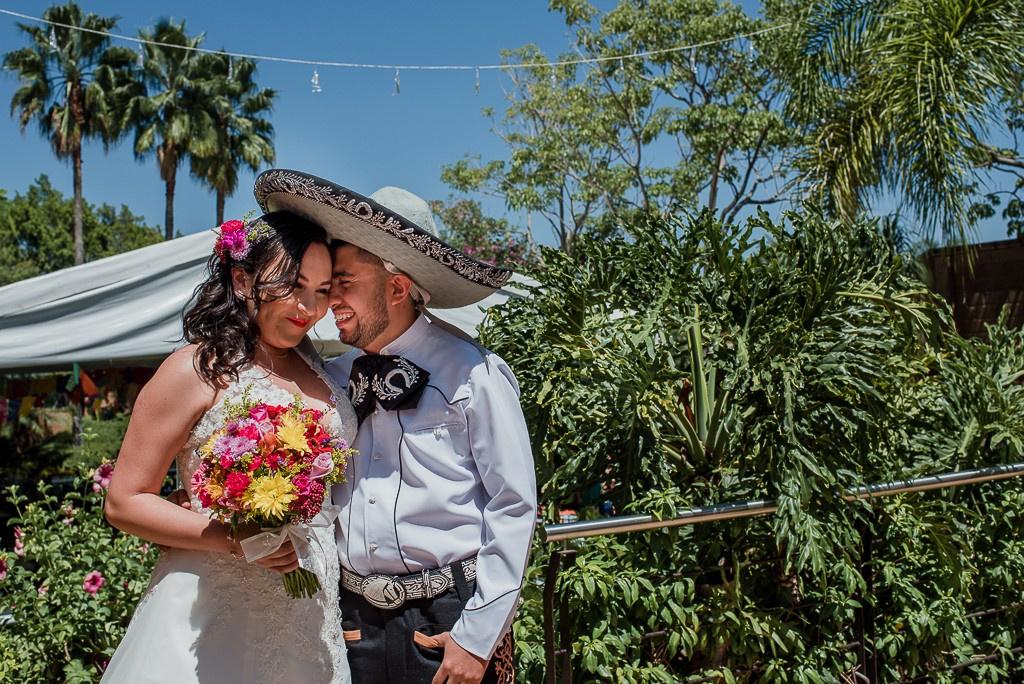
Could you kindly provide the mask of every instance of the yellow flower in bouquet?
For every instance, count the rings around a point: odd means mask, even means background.
[[[221,432],[217,431],[208,439],[206,443],[199,447],[198,452],[202,458],[210,458],[213,453],[215,441],[221,436]]]
[[[310,449],[306,435],[306,425],[291,414],[287,414],[282,417],[280,426],[277,430],[277,436],[282,447],[300,453],[309,453]]]
[[[288,512],[289,505],[297,498],[293,484],[279,471],[274,474],[256,478],[246,495],[247,502],[253,511],[272,519],[283,519]]]

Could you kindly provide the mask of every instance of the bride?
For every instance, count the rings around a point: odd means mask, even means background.
[[[352,444],[357,423],[346,394],[333,386],[305,333],[327,312],[332,260],[323,230],[293,215],[277,211],[247,224],[231,221],[222,226],[206,281],[197,288],[194,304],[184,315],[185,347],[168,356],[137,399],[106,500],[106,517],[116,528],[166,547],[123,639],[106,669],[102,682],[196,682],[202,684],[300,682],[345,684],[350,678],[338,610],[338,561],[332,528],[314,528],[312,546],[328,576],[320,578],[323,590],[311,599],[292,599],[285,593],[280,575],[299,566],[291,543],[253,565],[246,562],[228,525],[212,520],[193,494],[188,509],[160,498],[160,488],[172,459],[176,460],[180,480],[187,485],[198,464],[197,448],[224,422],[224,400],[238,401],[246,390],[254,400],[286,405],[297,393],[306,406],[326,410],[323,420],[328,431]]]

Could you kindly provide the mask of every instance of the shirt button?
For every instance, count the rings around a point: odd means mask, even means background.
[[[435,427],[433,431],[433,434],[436,440],[440,440],[442,437],[442,431],[440,427]]]
[[[377,543],[371,543],[369,546],[369,550],[372,554],[373,553],[377,551],[379,547]]]
[[[376,498],[374,497],[369,497],[368,501],[370,505],[371,504],[375,504],[376,502]]]
[[[376,452],[372,454],[372,460],[381,460],[382,456],[378,452],[377,454]]]

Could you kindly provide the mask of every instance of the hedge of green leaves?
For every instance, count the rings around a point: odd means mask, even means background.
[[[869,606],[880,681],[1006,681],[1023,661],[1010,650],[1023,645],[1024,555],[1020,523],[1024,486],[1016,480],[851,503],[842,498],[846,487],[1024,460],[1024,335],[998,324],[984,341],[964,341],[953,333],[946,305],[936,299],[872,224],[843,225],[810,214],[774,223],[762,214],[741,227],[721,225],[706,215],[684,225],[657,221],[631,228],[635,240],[580,241],[576,260],[547,250],[536,291],[489,314],[481,337],[516,370],[532,435],[542,501],[564,503],[601,482],[618,511],[672,516],[680,508],[771,497],[779,501],[777,515],[573,542],[579,553],[558,584],[569,599],[575,681],[654,682],[688,681],[851,682],[858,667],[858,607]],[[541,577],[551,548],[537,543],[517,632],[523,683],[542,680]],[[971,667],[946,668],[987,657]]]

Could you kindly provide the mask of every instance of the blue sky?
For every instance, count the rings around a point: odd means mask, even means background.
[[[367,193],[383,185],[399,185],[430,199],[445,199],[451,192],[440,180],[441,167],[468,154],[488,159],[504,157],[507,151],[480,111],[485,107],[503,110],[505,79],[497,72],[482,72],[479,94],[475,91],[473,72],[401,72],[401,94],[394,95],[394,71],[319,68],[322,93],[310,92],[311,67],[261,61],[257,81],[279,91],[273,115],[278,166],[302,169]],[[467,0],[380,2],[225,2],[181,0],[173,3],[173,19],[185,19],[189,33],[206,32],[204,47],[299,58],[378,63],[437,64],[492,64],[500,61],[500,50],[535,43],[551,57],[570,48],[571,39],[560,14],[548,11],[546,1],[474,2]],[[128,138],[105,155],[99,143],[87,144],[84,161],[84,194],[92,203],[126,204],[157,227],[163,224],[164,189],[153,158],[137,163]],[[71,194],[71,168],[55,159],[46,143],[31,126],[23,135],[13,117],[0,114],[0,186],[10,193],[23,191],[39,174],[46,173],[61,191]],[[179,171],[175,213],[175,227],[185,234],[211,227],[214,221],[214,195],[188,178],[187,168]],[[83,10],[121,17],[117,31],[131,35],[166,15],[170,4],[117,0],[79,0]],[[227,216],[238,216],[255,207],[251,195],[253,175],[246,172],[226,209]],[[26,44],[12,18],[0,14],[0,52]],[[38,16],[50,2],[0,0],[0,7]],[[5,115],[17,80],[9,73],[0,73],[0,99]],[[993,221],[982,228],[980,238],[988,240],[1006,237],[1001,222]],[[491,201],[485,206],[490,213],[500,214],[504,207]],[[758,2],[743,1],[749,11],[756,11]],[[615,5],[611,0],[595,3],[601,8]]]

